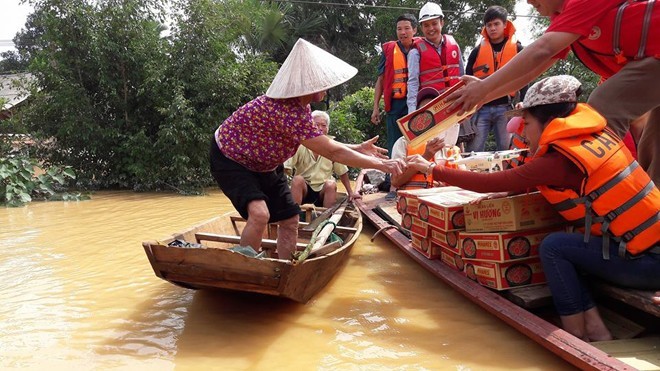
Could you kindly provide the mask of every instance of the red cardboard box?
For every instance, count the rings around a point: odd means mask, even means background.
[[[488,232],[515,231],[541,228],[565,223],[564,219],[552,207],[539,192],[524,194],[503,198],[485,200],[476,205],[465,204],[465,229],[470,232]]]
[[[412,243],[413,248],[429,259],[438,259],[440,256],[440,247],[432,243],[430,238],[422,238],[413,234],[411,235]]]
[[[440,260],[447,265],[458,271],[463,272],[464,270],[464,263],[463,259],[459,254],[452,250],[442,247],[440,249]]]
[[[459,234],[459,230],[442,231],[442,230],[436,228],[429,224],[429,229],[428,229],[430,237],[433,243],[440,245],[443,248],[449,249],[459,254],[460,254]]]
[[[398,200],[397,203],[397,211],[402,215],[407,213],[415,216],[419,216],[418,212],[419,204],[419,197],[433,195],[435,194],[462,190],[457,187],[434,187],[434,188],[407,190],[401,190],[397,191]]]
[[[475,199],[485,195],[483,194],[460,189],[455,191],[440,193],[430,196],[419,197],[419,206],[418,215],[422,221],[426,221],[431,225],[439,230],[446,231],[465,228],[465,223],[463,205]]]
[[[483,260],[488,261],[501,262],[538,256],[538,249],[541,241],[550,233],[564,229],[560,227],[549,227],[551,228],[513,232],[472,232],[460,231],[459,236],[462,257],[468,259]]]
[[[413,234],[421,238],[425,238],[428,237],[428,223],[424,222],[420,218],[413,216],[410,214],[405,214],[402,219],[402,228],[409,230]]]
[[[463,80],[446,90],[427,104],[412,112],[396,121],[403,136],[407,138],[411,145],[416,146],[436,136],[474,113],[474,108],[462,116],[458,116],[457,113],[460,107],[449,109],[452,103],[443,102],[447,97],[465,84]]]
[[[465,265],[465,272],[468,278],[475,280],[484,286],[499,290],[505,290],[510,288],[534,285],[547,282],[543,273],[540,259],[537,257],[521,260],[511,261],[502,263],[472,260],[464,259]]]

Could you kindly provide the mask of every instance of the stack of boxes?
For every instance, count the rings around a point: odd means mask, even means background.
[[[482,201],[474,206],[468,203],[485,195],[452,187],[437,188],[399,192],[398,210],[402,215],[402,225],[411,232],[413,247],[429,259],[440,259],[444,263],[486,286],[495,289],[500,290],[546,282],[537,253],[541,241],[549,233],[562,230],[563,219],[538,192]]]
[[[510,197],[486,200],[476,205],[465,205],[466,230],[459,233],[459,243],[461,247],[461,254],[465,263],[465,272],[468,277],[477,281],[483,285],[498,290],[543,283],[545,279],[538,254],[538,248],[544,237],[553,232],[562,230],[563,219],[537,191],[536,193],[518,195]]]

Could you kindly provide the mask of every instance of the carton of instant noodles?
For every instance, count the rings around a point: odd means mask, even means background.
[[[465,273],[467,277],[478,282],[482,285],[497,290],[502,290],[544,283],[546,282],[539,257],[535,257],[525,259],[499,263],[493,262],[464,259],[465,269]]]
[[[470,232],[488,232],[515,231],[542,228],[566,223],[558,212],[554,210],[551,204],[538,192],[501,198],[485,200],[475,205],[469,204],[465,206],[465,229]]]
[[[486,195],[479,193],[460,189],[455,191],[440,193],[424,196],[418,198],[419,209],[417,214],[422,221],[428,222],[429,225],[441,231],[450,231],[460,229],[465,229],[464,206],[471,201]]]
[[[553,232],[565,230],[560,227],[549,227],[549,228],[512,232],[473,232],[459,231],[459,237],[460,251],[462,256],[467,259],[501,262],[538,256],[538,249],[541,242],[547,235]]]
[[[397,123],[402,134],[410,143],[413,147],[425,142],[445,131],[457,123],[467,118],[475,112],[475,107],[461,116],[456,115],[460,107],[450,108],[453,102],[445,102],[446,97],[465,85],[464,81],[460,82],[446,90],[441,94],[425,105],[397,120]]]
[[[397,210],[401,215],[408,214],[415,216],[419,216],[418,212],[419,204],[419,197],[428,196],[440,193],[460,191],[461,188],[451,186],[449,187],[438,187],[422,189],[406,190],[401,190],[397,191],[398,200],[397,203]]]
[[[423,238],[413,234],[411,237],[411,243],[414,249],[429,259],[436,259],[440,258],[441,254],[441,248],[437,245],[432,243],[430,238]]]

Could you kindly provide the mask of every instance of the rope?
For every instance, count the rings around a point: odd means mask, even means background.
[[[331,220],[327,219],[320,224],[314,231],[311,237],[309,242],[303,251],[299,254],[297,258],[294,256],[294,265],[299,264],[306,260],[311,252],[312,248],[316,242],[319,234],[323,229],[326,225],[331,224],[333,225],[333,229],[331,233],[336,229],[337,224]]]

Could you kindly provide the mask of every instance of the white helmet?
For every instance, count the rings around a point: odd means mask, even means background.
[[[441,7],[437,4],[432,2],[428,2],[420,9],[419,16],[419,23],[426,21],[437,18],[444,17]]]

